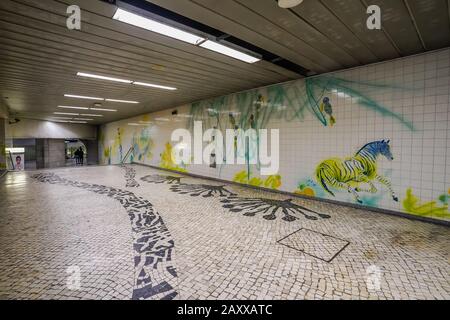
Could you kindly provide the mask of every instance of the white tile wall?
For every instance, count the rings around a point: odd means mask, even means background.
[[[375,205],[380,208],[402,211],[402,201],[408,188],[412,188],[414,194],[424,201],[436,200],[439,195],[448,192],[450,184],[450,48],[430,53],[334,73],[329,76],[360,82],[352,88],[369,97],[413,123],[416,131],[412,131],[393,117],[382,115],[360,104],[356,98],[339,96],[331,92],[324,93],[331,98],[336,125],[332,127],[325,127],[307,110],[304,119],[286,120],[282,117],[273,117],[268,124],[268,128],[280,128],[280,174],[282,178],[282,190],[293,192],[301,180],[314,177],[315,168],[322,160],[334,157],[348,157],[354,155],[357,150],[368,142],[390,138],[394,161],[388,161],[380,156],[378,164],[379,173],[386,173],[391,181],[394,189],[400,198],[400,202],[394,202],[385,188],[377,185],[382,196]],[[152,138],[154,142],[153,157],[145,162],[149,164],[159,165],[160,155],[164,149],[164,144],[169,141],[172,130],[179,127],[186,127],[186,122],[177,122],[171,121],[159,123],[152,127]],[[102,129],[105,136],[104,145],[113,145],[117,127],[123,127],[125,131],[123,142],[124,154],[130,145],[133,134],[142,128],[128,126],[127,123],[139,121],[139,117],[107,124]],[[215,169],[204,165],[189,165],[188,171],[197,174],[231,180],[236,172],[244,170],[246,166],[230,165]],[[353,198],[345,191],[337,191],[335,200],[354,202]],[[153,120],[158,117],[173,118],[170,112],[173,108],[169,111],[163,111],[147,115]],[[304,92],[304,79],[282,85],[288,89],[294,85]],[[188,114],[191,106],[186,105],[178,108],[179,113]],[[383,89],[365,85],[366,83],[386,85]],[[225,108],[229,110],[237,107],[233,104]],[[118,162],[117,157],[112,159],[113,164]],[[266,92],[263,87],[260,92]]]

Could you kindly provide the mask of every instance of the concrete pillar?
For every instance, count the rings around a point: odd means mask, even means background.
[[[65,140],[63,139],[46,139],[47,141],[47,148],[45,151],[45,167],[47,168],[51,168],[65,166]]]
[[[35,144],[36,150],[35,149],[36,155],[36,168],[39,169],[45,168],[44,151],[44,143],[46,139],[36,139],[36,146]]]
[[[36,139],[36,169],[45,168],[49,168],[60,167],[65,166],[65,139]]]
[[[98,140],[96,139],[94,140],[81,140],[84,144],[87,150],[87,158],[86,160],[88,165],[96,165],[99,163],[98,150]]]

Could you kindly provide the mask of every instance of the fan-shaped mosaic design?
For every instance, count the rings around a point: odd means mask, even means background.
[[[263,218],[267,220],[273,220],[277,218],[277,212],[281,211],[284,215],[282,219],[290,222],[295,220],[302,216],[307,219],[312,220],[318,220],[319,218],[326,219],[330,218],[329,215],[320,213],[297,204],[293,203],[292,199],[280,200],[261,198],[251,198],[229,197],[229,198],[221,200],[224,208],[228,208],[232,212],[241,212],[245,216],[254,216],[257,214],[263,214]]]
[[[235,194],[225,188],[225,186],[220,186],[201,184],[186,184],[182,183],[180,184],[171,186],[170,190],[177,193],[182,194],[188,194],[191,196],[197,196],[208,197],[217,196],[224,197],[235,196]]]
[[[176,183],[179,184],[182,177],[170,176],[155,174],[151,175],[148,175],[141,178],[140,180],[150,183],[161,184],[163,183],[172,184]]]

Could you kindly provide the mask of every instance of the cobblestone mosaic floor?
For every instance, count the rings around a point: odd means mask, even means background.
[[[11,173],[0,179],[0,299],[450,299],[450,228],[367,211],[285,196],[212,181],[183,176],[142,166],[122,166],[86,167]],[[79,274],[79,287],[73,287],[74,276]]]

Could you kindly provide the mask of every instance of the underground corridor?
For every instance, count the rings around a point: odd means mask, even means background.
[[[1,0],[0,11],[0,300],[153,300],[186,301],[186,307],[203,300],[270,304],[278,301],[331,300],[450,300],[450,27],[449,2],[441,0],[373,1],[369,7],[365,1],[311,0],[170,0],[69,0]]]

